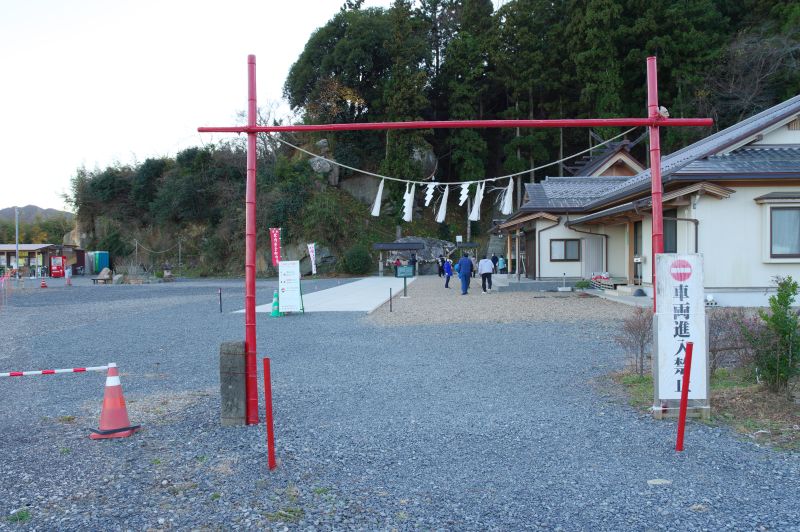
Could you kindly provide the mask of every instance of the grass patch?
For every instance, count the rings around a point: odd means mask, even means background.
[[[721,368],[716,371],[712,377],[710,386],[712,391],[733,388],[739,388],[749,386],[756,384],[755,375],[749,368],[739,368],[733,369]]]
[[[304,515],[304,511],[302,508],[292,507],[289,507],[280,509],[274,512],[264,514],[267,519],[273,522],[284,522],[295,523],[300,521]]]
[[[7,521],[14,523],[24,523],[28,522],[31,518],[31,514],[29,510],[25,509],[18,510],[20,511],[15,512],[7,517]]]
[[[648,410],[652,405],[653,401],[654,391],[652,375],[648,374],[640,376],[636,373],[629,373],[621,372],[612,374],[612,379],[618,384],[622,385],[627,394],[629,404],[634,407],[641,410]]]
[[[212,501],[216,501],[220,499],[221,498],[221,494],[217,492],[215,492],[211,494],[210,498]]]
[[[785,394],[774,394],[755,382],[754,372],[749,368],[732,369],[722,368],[716,371],[710,382],[712,412],[711,423],[728,425],[741,434],[754,441],[784,450],[800,451],[800,403],[785,398]],[[611,374],[612,381],[623,389],[630,405],[640,410],[647,411],[652,405],[654,393],[652,375],[639,376],[637,373],[621,372]]]
[[[76,418],[75,416],[69,415],[63,415],[65,416],[60,416],[57,418],[60,423],[69,424],[71,424],[75,422]]]
[[[331,490],[331,488],[325,487],[317,487],[312,490],[314,494],[319,495],[323,495],[328,494]]]

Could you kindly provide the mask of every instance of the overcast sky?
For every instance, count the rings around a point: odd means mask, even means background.
[[[281,101],[281,88],[290,67],[297,58],[311,33],[332,18],[344,0],[230,0],[226,1],[186,0],[83,0],[72,2],[49,0],[0,0],[0,165],[0,208],[32,204],[47,208],[65,209],[61,195],[69,190],[69,182],[78,167],[103,168],[114,163],[130,164],[151,157],[175,155],[181,149],[201,143],[198,126],[234,125],[237,112],[247,108],[247,54],[256,54],[258,106]],[[367,0],[364,6],[388,6],[391,0]],[[204,133],[202,140],[210,143],[216,137]],[[289,114],[285,102],[280,108],[282,114]]]

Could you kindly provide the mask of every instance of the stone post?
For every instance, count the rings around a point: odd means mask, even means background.
[[[219,360],[220,368],[221,420],[222,426],[246,425],[246,406],[245,383],[246,379],[245,362],[245,343],[241,341],[223,342],[220,347],[220,356]]]

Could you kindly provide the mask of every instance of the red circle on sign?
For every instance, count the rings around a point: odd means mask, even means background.
[[[687,280],[691,277],[692,273],[692,268],[691,264],[687,261],[682,259],[678,259],[673,262],[670,266],[670,275],[676,280],[682,282]]]

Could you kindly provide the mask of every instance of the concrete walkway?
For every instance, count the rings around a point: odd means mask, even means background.
[[[390,287],[394,296],[402,295],[403,285],[403,279],[391,277],[371,277],[303,295],[304,308],[306,312],[371,312],[388,301]],[[271,303],[255,307],[257,313],[269,313],[273,310]],[[417,278],[411,278],[406,281],[410,284]]]

